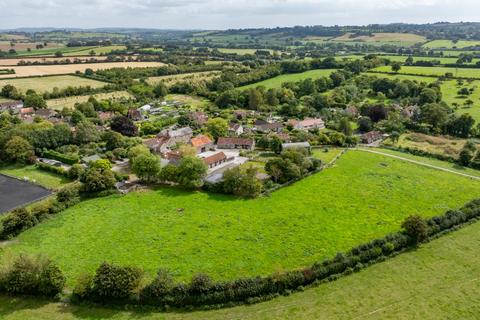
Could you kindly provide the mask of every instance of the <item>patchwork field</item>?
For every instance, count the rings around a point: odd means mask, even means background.
[[[76,103],[80,103],[87,102],[92,95],[86,95],[84,96],[75,96],[63,98],[47,100],[47,106],[52,109],[57,110],[61,110],[64,108],[73,108]],[[107,93],[102,93],[93,95],[97,100],[106,100],[110,99],[117,100],[134,98],[131,94],[126,91],[119,91],[115,92]]]
[[[381,42],[385,43],[392,42],[400,42],[408,44],[409,43],[413,44],[427,41],[425,37],[414,34],[402,33],[373,33],[372,36],[360,36],[352,37],[352,33],[347,33],[342,36],[332,39],[332,41],[351,41],[374,42]]]
[[[434,40],[424,44],[423,47],[426,47],[431,49],[435,49],[444,48],[449,49],[456,48],[461,49],[469,47],[480,46],[480,41],[458,40],[460,41],[455,42],[451,40]]]
[[[447,73],[452,73],[454,77],[469,78],[480,79],[480,69],[468,68],[458,68],[436,67],[426,67],[406,66],[402,66],[401,70],[397,73],[402,74],[410,74],[428,76],[443,76]],[[381,66],[374,69],[372,71],[381,72],[392,72],[391,67],[389,66]]]
[[[37,92],[42,93],[46,91],[52,91],[56,87],[60,89],[66,88],[70,86],[74,87],[83,86],[90,86],[93,88],[99,88],[105,86],[105,83],[98,81],[80,77],[69,75],[62,76],[58,76],[38,77],[26,78],[10,79],[0,80],[0,88],[8,84],[15,86],[18,89],[23,92],[27,91],[28,89],[32,89]]]
[[[15,298],[0,296],[0,317],[6,320],[47,319],[66,320],[85,319],[100,319],[123,320],[135,319],[154,320],[184,320],[265,319],[368,319],[372,320],[395,319],[405,320],[416,319],[434,320],[441,319],[477,319],[480,312],[478,301],[480,297],[480,283],[474,275],[480,273],[480,257],[477,252],[480,241],[480,222],[474,224],[423,245],[419,249],[402,254],[385,262],[374,265],[358,273],[286,297],[282,296],[270,301],[253,305],[216,310],[191,312],[176,312],[162,313],[151,311],[122,311],[90,306],[77,306],[28,298]]]
[[[23,61],[26,62],[30,62],[34,63],[37,62],[42,63],[46,62],[65,61],[66,59],[70,59],[72,61],[77,59],[81,61],[86,61],[92,57],[86,56],[69,56],[67,57],[59,57],[61,58],[53,57],[37,57],[39,58],[32,57],[18,58],[0,59],[0,66],[17,66],[19,62]],[[107,59],[109,57],[105,56],[99,56],[94,59],[102,61]]]
[[[158,62],[112,62],[110,63],[92,63],[80,64],[58,65],[25,66],[16,66],[10,68],[15,70],[15,74],[0,75],[0,78],[25,77],[64,74],[72,74],[78,71],[83,72],[87,69],[98,70],[102,69],[136,67],[158,67],[165,64]]]
[[[286,74],[282,75],[269,79],[259,82],[237,88],[241,90],[252,88],[255,88],[259,86],[263,86],[268,89],[271,88],[280,88],[283,83],[288,82],[293,82],[302,80],[310,78],[315,79],[319,78],[323,76],[328,76],[336,70],[334,69],[323,69],[319,70],[312,70],[301,73],[291,74]]]
[[[166,267],[173,271],[179,279],[187,279],[194,273],[201,271],[210,274],[217,279],[271,273],[275,271],[301,267],[348,249],[357,244],[397,230],[405,217],[411,214],[431,216],[462,205],[480,192],[480,184],[468,178],[378,155],[357,151],[349,151],[340,158],[334,167],[273,193],[270,197],[253,200],[245,200],[219,195],[185,192],[169,189],[131,193],[125,196],[113,196],[86,201],[20,235],[13,244],[4,248],[3,252],[44,252],[57,261],[68,276],[70,287],[80,273],[93,270],[103,261],[142,266],[150,276],[160,267]]]
[[[196,81],[209,80],[216,76],[221,72],[218,71],[208,71],[204,72],[188,73],[174,75],[151,77],[147,79],[147,83],[153,85],[158,83],[163,82],[169,85],[182,81],[189,80],[194,82]]]

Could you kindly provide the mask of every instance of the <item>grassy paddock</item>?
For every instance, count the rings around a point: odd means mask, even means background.
[[[255,88],[259,86],[263,86],[267,88],[267,89],[272,88],[280,88],[284,82],[293,82],[302,80],[310,78],[315,79],[319,78],[323,76],[328,76],[336,70],[334,69],[321,69],[317,70],[312,70],[301,73],[291,74],[286,74],[282,75],[269,79],[259,82],[237,88],[241,90],[252,88]]]
[[[439,49],[443,48],[448,49],[456,48],[461,49],[469,47],[478,46],[480,45],[480,41],[460,40],[457,42],[451,41],[453,40],[434,40],[424,44],[423,47],[429,48],[432,49]]]
[[[353,151],[349,151],[341,157],[333,167],[273,193],[270,197],[248,200],[213,194],[184,192],[173,189],[164,189],[89,200],[67,210],[60,215],[21,234],[15,243],[2,249],[7,252],[42,252],[52,257],[66,273],[70,288],[80,273],[94,271],[103,260],[123,264],[133,264],[143,267],[151,277],[159,267],[169,268],[180,279],[186,280],[194,273],[205,272],[217,279],[230,279],[242,276],[265,275],[277,271],[298,268],[334,255],[339,251],[345,251],[354,246],[397,230],[405,217],[411,214],[419,214],[426,217],[444,213],[447,209],[459,207],[480,192],[480,184],[470,179],[379,155]]]
[[[6,166],[0,167],[0,173],[7,175],[13,176],[21,179],[26,178],[35,183],[44,187],[51,189],[57,189],[70,182],[70,180],[65,177],[58,175],[54,173],[40,170],[35,167],[35,165],[23,166],[19,166],[14,165],[10,166]]]
[[[407,74],[425,76],[443,76],[447,73],[452,73],[454,77],[467,78],[480,79],[480,69],[472,68],[459,68],[437,67],[425,67],[407,66],[403,66],[398,73],[401,74]],[[374,69],[372,71],[381,72],[392,72],[391,66],[381,66]]]
[[[396,146],[404,148],[411,148],[424,151],[429,153],[443,155],[447,155],[452,157],[457,158],[461,150],[464,146],[466,142],[466,139],[451,138],[439,136],[432,136],[419,133],[409,133],[402,135],[396,144]]]
[[[76,103],[80,103],[87,102],[91,95],[86,95],[82,96],[75,96],[63,98],[47,100],[47,106],[52,109],[57,110],[61,110],[64,108],[73,108]],[[134,97],[126,91],[115,91],[117,92],[103,93],[92,95],[98,100],[107,100],[112,99],[114,100],[129,99]]]
[[[0,296],[0,318],[7,320],[42,319],[72,320],[77,319],[108,319],[115,320],[140,319],[150,320],[171,319],[256,319],[392,319],[421,319],[432,320],[448,318],[455,319],[477,319],[480,312],[478,301],[480,297],[480,283],[474,275],[480,273],[480,258],[477,251],[480,238],[480,222],[449,234],[422,246],[418,249],[400,255],[385,262],[374,265],[355,274],[286,297],[280,297],[270,301],[254,305],[200,312],[160,313],[145,311],[130,311],[114,310],[98,307],[74,306],[63,303],[56,303],[30,298],[15,298]]]
[[[29,78],[25,78],[0,80],[0,88],[8,84],[15,86],[18,89],[23,92],[25,92],[30,89],[32,89],[39,93],[48,92],[52,91],[56,87],[60,89],[66,88],[70,86],[74,87],[85,86],[89,86],[93,88],[98,88],[102,87],[106,85],[106,83],[98,81],[80,77],[68,75],[62,76],[36,77]]]

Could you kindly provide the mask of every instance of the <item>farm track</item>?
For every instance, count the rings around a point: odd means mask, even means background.
[[[370,149],[360,148],[355,148],[355,150],[356,150],[373,153],[393,158],[412,163],[431,168],[447,172],[466,177],[476,180],[480,180],[480,177],[475,176],[463,173],[453,170],[429,164],[423,162],[410,159],[386,153],[383,152]]]

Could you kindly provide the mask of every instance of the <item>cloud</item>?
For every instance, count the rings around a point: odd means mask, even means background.
[[[460,21],[475,20],[480,7],[479,0],[306,0],[132,0],[0,0],[0,12],[4,13],[0,22],[0,28],[31,27],[136,27],[198,29],[217,29],[247,27],[265,27],[320,24],[327,25],[339,24],[343,25],[397,22],[411,22]]]

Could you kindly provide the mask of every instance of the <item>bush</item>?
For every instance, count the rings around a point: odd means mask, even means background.
[[[79,157],[77,156],[66,155],[56,151],[52,150],[47,150],[43,152],[43,157],[56,160],[66,164],[72,165],[78,163],[79,161]]]
[[[52,297],[62,292],[66,280],[58,266],[49,259],[41,256],[32,257],[24,255],[20,255],[14,262],[12,266],[7,266],[5,274],[1,276],[2,281],[1,288],[4,292],[12,294],[19,294],[36,295]]]
[[[84,173],[85,172],[85,168],[80,164],[74,164],[70,169],[68,172],[68,176],[73,180],[79,179]]]
[[[56,174],[65,176],[69,176],[68,172],[63,168],[54,166],[44,163],[42,163],[40,162],[36,164],[36,167],[41,170],[51,172]]]
[[[59,191],[56,196],[57,201],[66,205],[66,207],[69,207],[76,204],[80,201],[80,194],[81,184],[79,183],[75,183],[66,186]]]
[[[31,214],[31,213],[24,208],[14,210],[10,213],[6,215],[2,221],[2,225],[1,236],[2,239],[7,239],[17,235],[23,231],[34,226],[37,222],[35,218]]]
[[[414,215],[405,219],[405,220],[402,224],[402,228],[404,228],[406,233],[411,237],[417,242],[422,242],[426,240],[428,235],[428,228],[427,224],[423,218],[419,216],[415,215]]]

